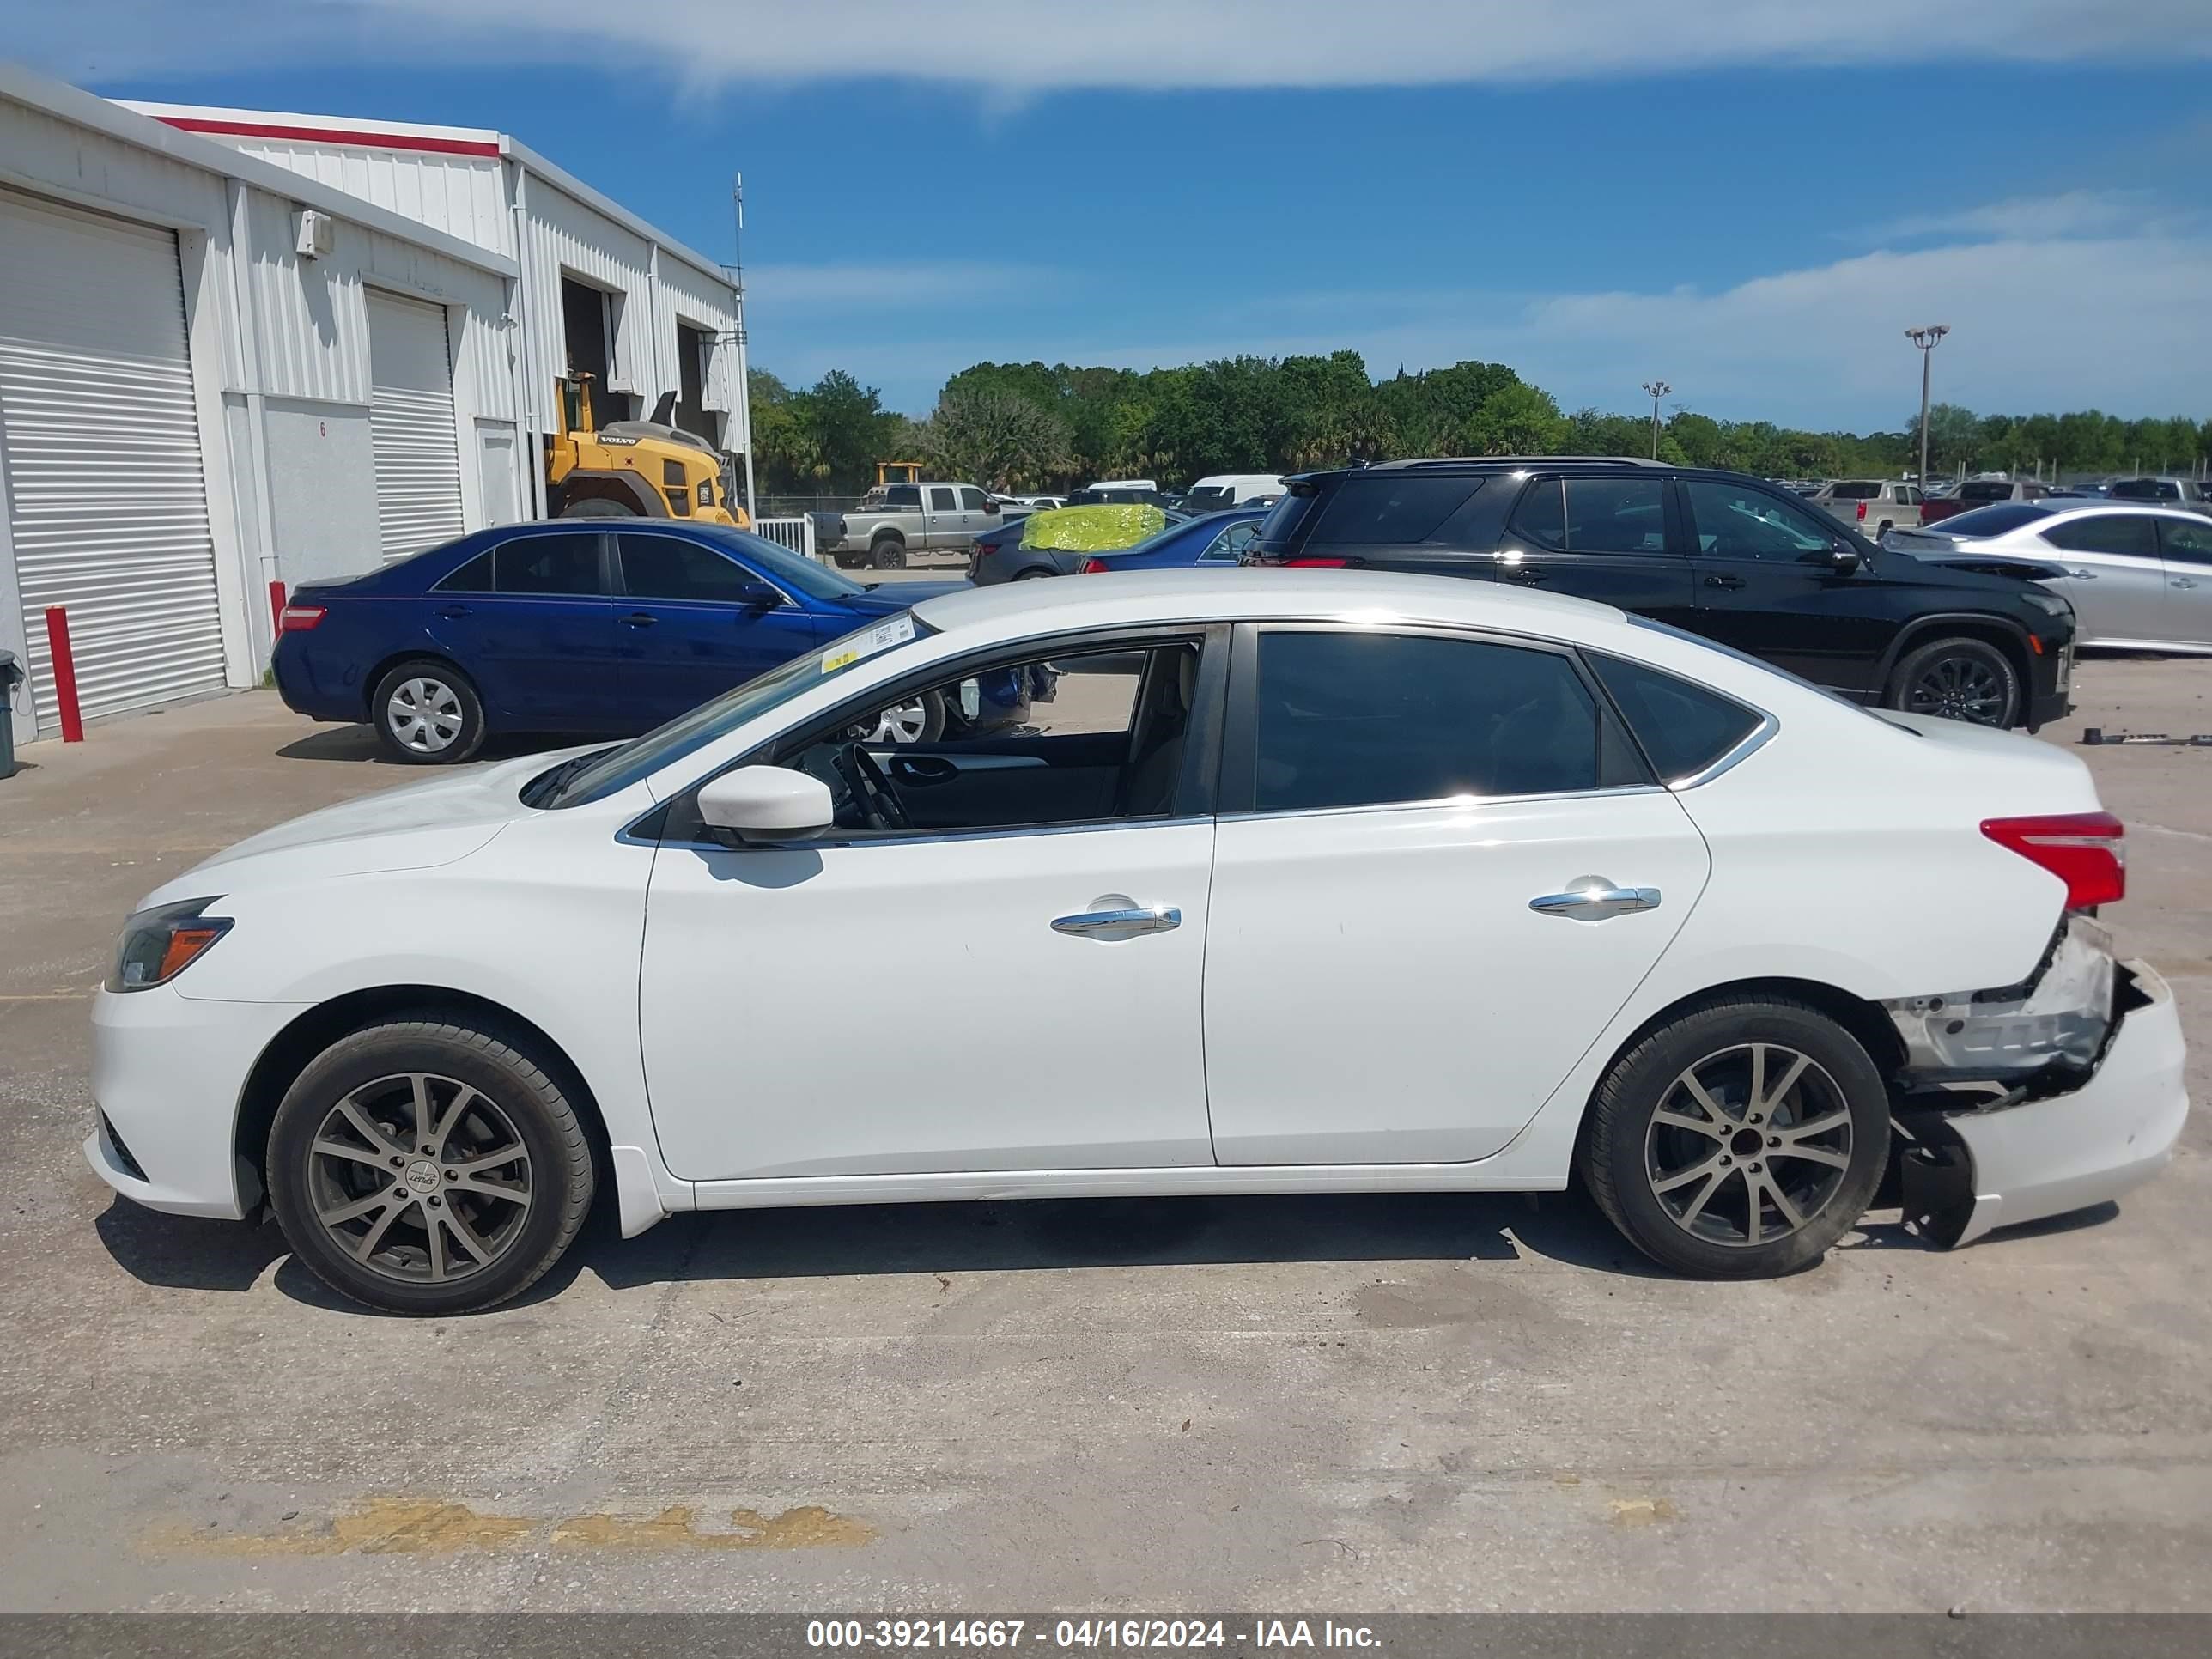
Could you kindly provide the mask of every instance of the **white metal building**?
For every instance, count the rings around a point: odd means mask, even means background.
[[[287,166],[219,142],[0,62],[0,641],[30,672],[10,710],[19,743],[58,732],[46,616],[64,607],[87,720],[258,682],[271,643],[270,586],[343,576],[474,528],[532,515],[544,500],[539,441],[554,411],[553,379],[591,340],[560,303],[566,290],[601,320],[606,384],[647,411],[665,388],[684,401],[684,422],[732,452],[745,447],[743,359],[737,293],[720,271],[497,134],[476,135],[441,197],[433,166],[388,167],[384,187],[368,183],[380,155],[435,157],[447,152],[362,143],[331,161],[346,183],[326,182],[298,148]]]
[[[524,274],[516,345],[526,431],[545,436],[554,429],[553,382],[571,367],[595,375],[601,420],[645,417],[665,392],[676,393],[675,422],[736,457],[750,456],[741,295],[723,266],[679,243],[509,136],[495,131],[139,101],[128,106],[514,260]],[[532,471],[539,492],[525,502],[532,514],[543,511],[542,471]]]

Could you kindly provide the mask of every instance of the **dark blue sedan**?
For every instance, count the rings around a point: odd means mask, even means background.
[[[632,734],[647,730],[775,665],[961,582],[900,582],[877,592],[750,533],[705,524],[599,529],[563,520],[486,530],[343,584],[302,586],[286,605],[273,659],[276,683],[289,708],[320,720],[371,723],[393,756],[418,764],[463,761],[491,733]],[[910,720],[943,727],[941,711],[906,711]]]
[[[1132,547],[1082,556],[1078,568],[1084,574],[1234,565],[1270,509],[1258,506],[1206,514],[1170,527],[1146,541]]]

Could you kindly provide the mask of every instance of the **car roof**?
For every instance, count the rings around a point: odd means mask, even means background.
[[[1048,584],[1011,583],[955,592],[923,600],[914,613],[933,629],[999,633],[1011,618],[1026,621],[1036,633],[1087,627],[1154,623],[1259,620],[1428,621],[1577,639],[1627,623],[1625,612],[1588,600],[1457,579],[1360,571],[1237,568],[1121,573]]]

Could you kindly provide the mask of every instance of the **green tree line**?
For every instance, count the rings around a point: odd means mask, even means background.
[[[800,390],[759,370],[750,376],[755,466],[763,494],[850,493],[866,487],[880,459],[919,459],[944,476],[1005,489],[1057,489],[1103,477],[1151,477],[1172,488],[1215,471],[1294,471],[1361,459],[1490,454],[1650,454],[1654,438],[1648,416],[1560,408],[1555,398],[1504,365],[1472,362],[1375,380],[1357,351],[1324,356],[1245,356],[1146,371],[1041,363],[978,363],[951,376],[928,419],[918,422],[883,408],[878,393],[841,369]],[[2212,419],[2126,419],[2097,411],[1986,416],[1952,404],[1936,404],[1929,416],[1930,471],[2057,469],[2069,473],[2194,471],[2212,447]],[[1917,411],[1898,431],[1814,433],[1761,421],[1725,422],[1680,407],[1662,420],[1657,453],[1674,462],[1789,477],[1899,475],[1917,467]]]

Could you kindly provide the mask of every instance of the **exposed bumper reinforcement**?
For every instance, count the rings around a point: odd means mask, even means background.
[[[2037,1098],[2006,1096],[1935,1112],[1936,1131],[1906,1156],[1904,1166],[1905,1214],[1935,1242],[1948,1247],[1970,1243],[1995,1228],[2055,1216],[2114,1199],[2148,1179],[2169,1161],[2190,1108],[2183,1077],[2185,1045],[2170,987],[2146,963],[2131,961],[2118,965],[2116,1025],[2094,1070],[2077,1089]]]

